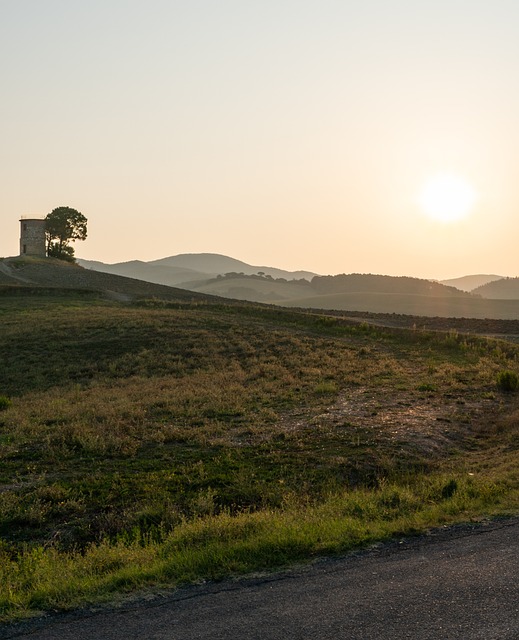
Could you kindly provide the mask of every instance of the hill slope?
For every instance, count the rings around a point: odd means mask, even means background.
[[[209,273],[213,275],[221,275],[232,272],[241,273],[248,275],[256,274],[261,272],[274,278],[280,278],[297,279],[304,278],[309,280],[317,274],[307,271],[300,270],[296,271],[291,271],[265,266],[257,266],[251,265],[239,260],[224,255],[209,253],[199,253],[195,254],[181,254],[149,262],[148,264],[172,267],[179,267]]]
[[[185,290],[116,275],[89,270],[77,265],[50,258],[8,258],[0,260],[0,285],[44,287],[71,289],[88,289],[98,291],[110,296],[124,299],[148,297],[153,297],[184,300],[207,299],[205,295]]]
[[[298,279],[305,278],[309,280],[316,274],[306,271],[297,271],[293,272],[265,266],[254,266],[227,256],[216,254],[202,253],[200,254],[182,254],[148,262],[134,261],[111,264],[79,259],[78,263],[83,267],[97,271],[116,274],[151,282],[193,290],[212,278],[230,273],[246,275],[252,275],[260,272],[272,278]]]
[[[123,304],[63,288],[57,297],[37,282],[63,286],[135,287],[187,296],[195,294],[93,272],[50,260],[0,260],[3,276],[20,286],[2,285],[0,291],[23,289],[26,295],[0,296],[0,535],[0,620],[97,602],[120,589],[172,588],[188,580],[200,582],[242,572],[259,572],[328,554],[332,555],[394,536],[397,545],[402,536],[456,520],[465,521],[518,510],[517,398],[495,386],[497,372],[518,369],[518,347],[452,332],[391,329],[356,320],[247,304],[163,304]]]
[[[204,281],[213,277],[213,273],[207,273],[186,268],[148,263],[136,260],[127,262],[111,264],[106,264],[101,262],[84,260],[78,260],[78,264],[87,269],[99,272],[110,273],[122,276],[173,287],[181,285],[181,288],[190,288],[186,286],[182,286],[182,283]]]
[[[519,278],[505,278],[488,283],[475,289],[473,293],[477,294],[485,298],[491,299],[510,300],[519,300]]]
[[[469,294],[433,281],[405,276],[399,277],[369,274],[343,274],[335,276],[317,276],[313,278],[311,283],[314,290],[319,294],[354,293],[375,293],[432,296],[453,297],[467,297]]]

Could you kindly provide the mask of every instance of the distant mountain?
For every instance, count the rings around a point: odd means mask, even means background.
[[[224,276],[219,276],[210,280],[191,283],[190,290],[213,295],[242,300],[282,304],[288,299],[313,295],[314,291],[310,282],[305,279],[289,280],[285,278],[275,279],[270,276],[248,275],[239,275],[235,273]]]
[[[416,296],[412,306],[414,314],[425,297],[442,298],[470,297],[469,293],[428,280],[409,277],[398,277],[369,274],[344,274],[333,276],[319,276],[306,271],[291,272],[271,267],[254,266],[227,256],[205,253],[201,254],[183,254],[149,262],[133,261],[108,265],[100,262],[79,260],[80,265],[93,270],[106,272],[150,282],[174,286],[196,292],[229,298],[277,304],[288,304],[300,306],[318,306],[341,309],[353,302],[357,305],[370,294]],[[383,304],[382,299],[377,304]]]
[[[297,271],[293,272],[265,266],[254,266],[233,258],[217,254],[202,253],[200,254],[182,254],[148,262],[138,261],[133,261],[111,264],[106,264],[102,262],[79,259],[77,263],[88,269],[129,277],[145,281],[194,290],[207,281],[221,275],[232,273],[246,275],[251,275],[261,273],[272,278],[283,278],[290,280],[303,278],[309,280],[316,274],[306,271]]]
[[[455,288],[434,281],[404,276],[398,277],[369,274],[343,274],[334,276],[317,276],[312,279],[311,283],[314,290],[319,294],[352,293],[384,293],[429,296],[462,297],[470,295]]]
[[[219,254],[207,253],[197,253],[195,254],[181,254],[157,260],[151,261],[147,264],[173,267],[177,267],[199,271],[216,275],[223,275],[230,272],[241,273],[248,275],[256,274],[261,272],[274,278],[298,279],[303,278],[309,280],[317,274],[307,271],[289,271],[271,267],[263,266],[254,266],[233,258]]]
[[[463,291],[470,292],[490,282],[502,279],[504,276],[495,275],[479,274],[477,275],[472,275],[439,281],[442,284],[454,287]]]
[[[519,278],[515,277],[516,278],[504,278],[490,282],[473,290],[473,293],[489,299],[512,300],[519,300]]]
[[[209,294],[238,299],[310,308],[364,310],[379,312],[384,309],[392,312],[409,313],[419,316],[422,309],[425,315],[441,315],[444,309],[452,310],[452,315],[458,315],[459,307],[465,312],[467,306],[464,300],[469,300],[469,306],[476,298],[469,293],[431,281],[408,277],[397,277],[367,274],[345,274],[334,276],[316,276],[309,282],[304,279],[297,280],[275,279],[269,276],[249,275],[238,275],[234,273],[203,282],[192,284],[192,290]]]

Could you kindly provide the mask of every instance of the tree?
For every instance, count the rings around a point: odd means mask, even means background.
[[[69,243],[76,240],[85,240],[87,236],[87,220],[85,216],[78,211],[72,208],[63,206],[56,208],[45,217],[45,229],[47,249],[47,256],[53,257],[71,262],[75,262],[74,253],[74,249]]]

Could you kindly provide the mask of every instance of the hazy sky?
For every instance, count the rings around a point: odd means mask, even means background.
[[[256,264],[329,273],[367,272],[442,278],[474,273],[519,274],[519,6],[518,0],[317,0],[0,0],[0,176],[0,256],[18,254],[19,215],[43,216],[61,204],[79,209],[89,220],[89,238],[75,247],[77,256],[111,262],[135,259],[148,260],[185,252],[219,252]],[[428,218],[419,200],[424,182],[441,171],[459,176],[477,192],[477,202],[466,219],[450,223]]]

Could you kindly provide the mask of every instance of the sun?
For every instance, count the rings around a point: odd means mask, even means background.
[[[419,200],[421,206],[426,214],[434,220],[445,223],[452,223],[466,218],[470,213],[477,199],[477,194],[471,185],[463,178],[454,174],[442,173],[429,178],[423,186]]]

